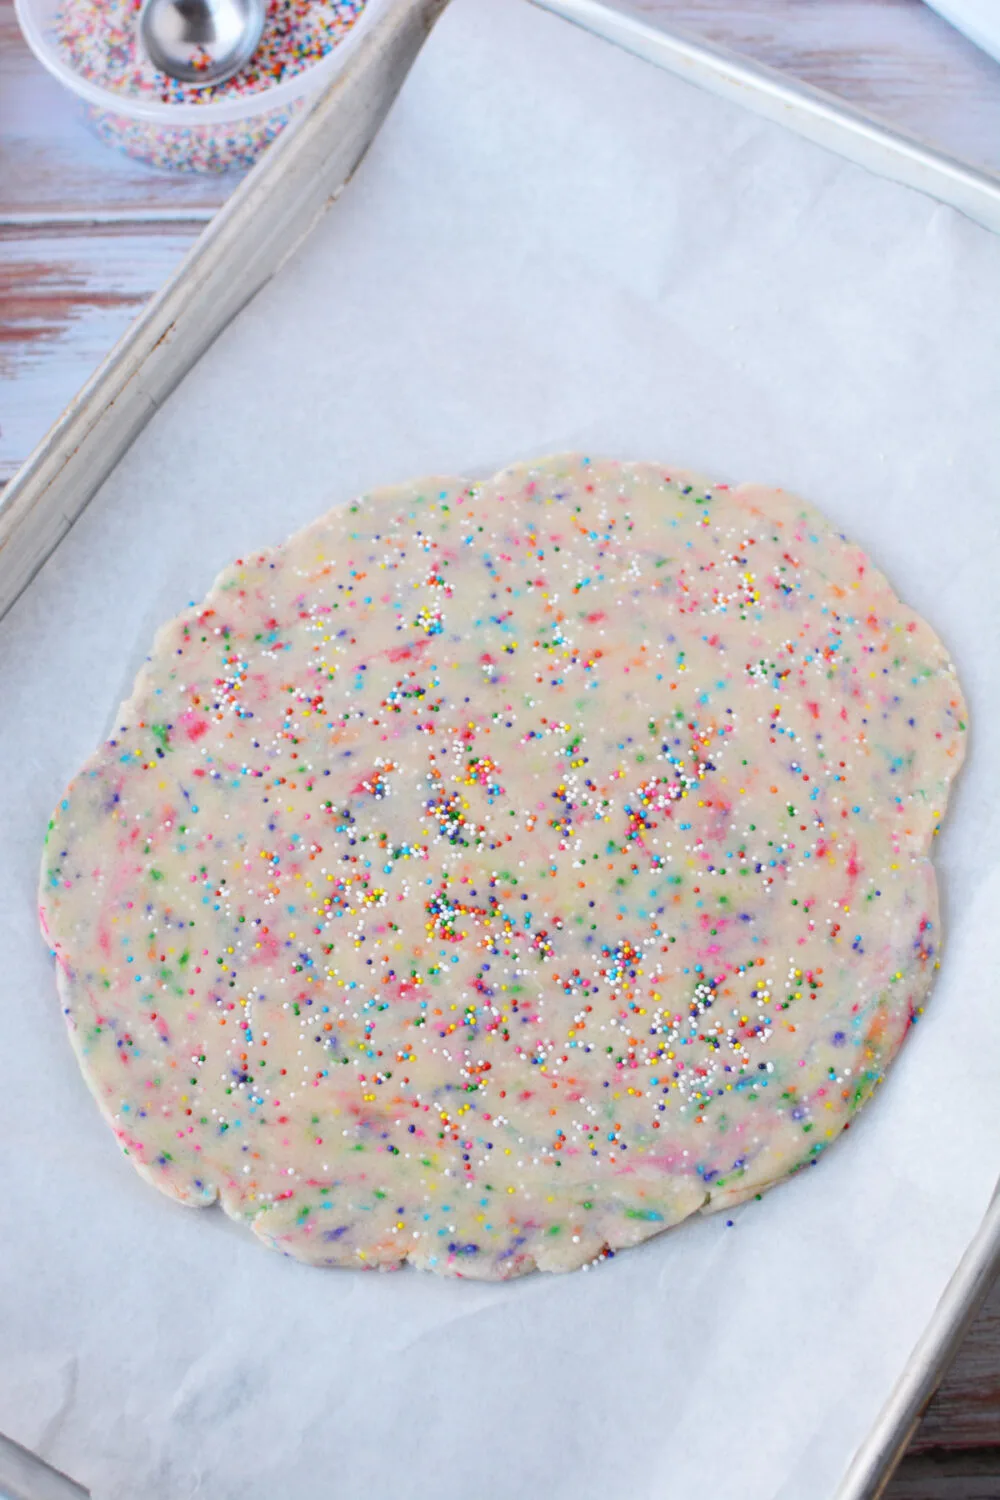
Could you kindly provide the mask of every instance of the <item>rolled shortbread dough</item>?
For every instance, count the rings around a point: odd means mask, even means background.
[[[133,1166],[164,1192],[188,1204],[220,1203],[272,1246],[319,1265],[416,1266],[478,1278],[571,1268],[655,1234],[698,1210],[729,1206],[815,1161],[874,1089],[927,997],[940,943],[931,843],[964,751],[965,707],[946,650],[867,559],[811,506],[774,489],[711,487],[668,468],[567,456],[514,467],[483,483],[434,478],[372,493],[223,572],[205,600],[161,629],[112,735],[71,783],[48,832],[40,899],[67,1019],[85,1077]]]

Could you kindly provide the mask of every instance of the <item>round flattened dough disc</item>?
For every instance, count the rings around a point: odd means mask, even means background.
[[[814,1161],[871,1093],[924,1001],[936,963],[939,924],[929,845],[963,754],[965,707],[946,651],[859,551],[804,502],[762,487],[713,488],[654,464],[621,464],[570,456],[515,467],[484,483],[434,478],[368,495],[222,574],[204,602],[164,627],[110,738],[72,782],[48,833],[40,902],[82,1071],[133,1165],[164,1192],[193,1205],[216,1200],[269,1243],[313,1264],[421,1267],[484,1278],[571,1267],[660,1231],[697,1210],[732,1204]]]

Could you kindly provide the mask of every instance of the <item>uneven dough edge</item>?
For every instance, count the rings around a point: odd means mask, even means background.
[[[526,1244],[510,1266],[501,1270],[488,1259],[457,1267],[434,1267],[441,1274],[452,1274],[479,1279],[507,1279],[534,1269],[567,1270],[595,1259],[607,1249],[616,1250],[661,1233],[696,1212],[715,1212],[762,1193],[799,1169],[777,1164],[773,1174],[761,1160],[758,1173],[726,1190],[713,1192],[693,1183],[670,1223],[633,1222],[606,1236],[597,1236],[576,1247]],[[808,503],[782,492],[744,484],[729,492],[732,499],[782,525],[794,516],[811,515],[825,532],[832,529],[828,520]],[[416,486],[439,485],[448,489],[513,482],[552,462],[570,462],[571,455],[556,456],[513,464],[486,480],[467,480],[456,477],[428,476],[412,483]],[[229,1212],[225,1192],[209,1182],[199,1191],[181,1192],[132,1155],[131,1162],[146,1180],[186,1206],[205,1207],[220,1199]],[[274,547],[254,550],[253,556],[272,557],[303,542],[311,533],[320,534],[340,516],[342,507],[336,506]],[[144,663],[127,698],[122,702],[117,722],[130,722],[151,682],[151,669]],[[70,1033],[85,1078],[105,1118],[122,1141],[122,1133],[87,1066],[86,1058],[71,1023]],[[57,984],[68,1021],[76,1000],[76,981],[62,960],[57,963]],[[638,477],[649,469],[699,485],[703,480],[663,464],[621,463],[622,472]],[[232,564],[221,570],[196,608],[203,609],[221,598],[240,565]],[[288,1250],[279,1234],[270,1234],[259,1213],[248,1221],[256,1234],[271,1246],[315,1264],[313,1257]],[[931,627],[921,619],[920,624],[928,652],[943,664],[949,662],[948,653]],[[886,1041],[879,1063],[880,1077],[898,1050],[909,1027],[905,1026]],[[883,574],[872,566],[867,581],[874,599],[885,593],[897,597]],[[151,655],[191,612],[186,609],[160,627],[155,637]],[[951,767],[937,821],[944,817],[951,785],[964,757],[964,744]],[[377,505],[383,496],[397,496],[402,486],[393,485],[364,493],[366,503]],[[420,1249],[398,1260],[381,1262],[377,1268],[392,1269],[408,1260],[419,1265],[427,1259]],[[73,783],[103,761],[100,748],[82,765]],[[923,977],[920,999],[925,1000],[933,980],[930,972]],[[46,892],[44,885],[38,895],[44,922]],[[936,903],[936,883],[931,865],[931,883]],[[248,1222],[243,1213],[232,1214],[242,1222]],[[357,1267],[356,1258],[342,1262]],[[329,1255],[321,1263],[337,1263]]]

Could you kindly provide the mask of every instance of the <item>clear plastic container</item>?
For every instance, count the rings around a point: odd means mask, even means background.
[[[369,0],[346,35],[323,57],[290,78],[255,93],[203,103],[165,103],[156,99],[113,91],[81,76],[71,65],[57,42],[56,19],[63,0],[14,0],[18,19],[29,46],[44,67],[81,100],[86,119],[104,141],[153,166],[212,173],[250,165],[264,148],[344,67],[378,12],[384,10],[385,0]]]

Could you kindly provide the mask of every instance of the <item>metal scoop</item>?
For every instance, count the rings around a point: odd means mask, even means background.
[[[266,0],[146,0],[139,17],[139,33],[141,45],[154,66],[180,82],[198,87],[216,84],[233,75],[250,60],[260,41],[264,25]]]

